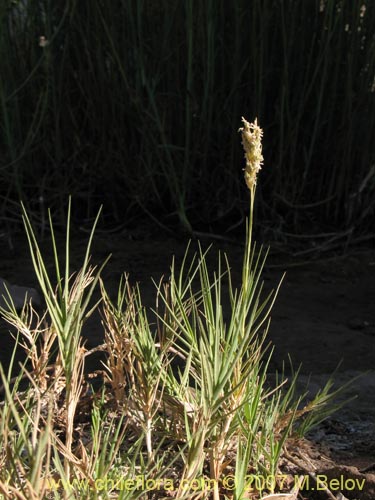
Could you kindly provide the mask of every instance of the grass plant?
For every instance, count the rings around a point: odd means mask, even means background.
[[[120,283],[116,300],[112,300],[101,281],[102,314],[105,360],[103,369],[84,375],[85,358],[90,355],[82,340],[82,324],[95,306],[89,302],[102,270],[90,266],[89,257],[96,220],[90,236],[81,270],[75,276],[70,272],[69,243],[71,205],[69,201],[64,265],[60,264],[51,215],[50,226],[55,272],[53,279],[43,258],[30,219],[24,209],[24,223],[34,267],[45,302],[45,312],[40,319],[29,303],[18,313],[9,299],[8,308],[1,311],[2,315],[18,332],[18,341],[26,350],[28,358],[13,386],[0,365],[0,373],[4,388],[3,400],[0,405],[0,498],[34,499],[49,498],[125,499],[167,497],[170,493],[176,498],[232,498],[224,478],[233,474],[236,479],[234,498],[243,499],[249,496],[247,476],[250,472],[264,478],[277,476],[284,451],[290,439],[296,439],[329,413],[330,383],[304,407],[294,395],[297,373],[293,375],[288,389],[283,375],[274,386],[269,384],[267,373],[272,352],[267,343],[270,312],[279,288],[265,296],[261,278],[267,254],[252,241],[254,204],[257,176],[262,163],[262,132],[256,121],[250,124],[243,118],[242,139],[245,152],[245,180],[250,192],[250,211],[240,287],[235,289],[228,260],[219,255],[217,268],[212,274],[202,247],[192,258],[187,252],[180,267],[173,261],[169,280],[155,283],[155,308],[149,310],[143,305],[139,286],[131,286],[126,274]],[[251,491],[258,499],[266,492],[280,491],[281,487],[276,481]],[[90,377],[101,377],[100,388],[89,385]]]

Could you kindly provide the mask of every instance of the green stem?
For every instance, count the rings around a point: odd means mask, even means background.
[[[242,280],[245,294],[248,287],[250,267],[250,263],[252,244],[253,219],[255,192],[256,188],[254,187],[250,189],[250,208],[248,221],[247,228],[247,232],[245,253],[243,269]]]

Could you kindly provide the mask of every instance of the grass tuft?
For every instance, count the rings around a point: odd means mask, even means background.
[[[172,495],[176,498],[211,498],[215,500],[229,496],[227,478],[236,477],[234,499],[246,498],[247,475],[251,473],[265,479],[253,498],[260,498],[265,492],[284,491],[284,486],[276,481],[266,484],[266,478],[277,477],[289,441],[298,439],[333,411],[331,380],[312,401],[301,407],[301,399],[294,396],[298,372],[293,375],[286,389],[286,378],[282,375],[274,386],[270,385],[267,373],[272,352],[267,342],[270,313],[280,285],[268,295],[263,294],[262,273],[268,252],[252,243],[253,211],[258,167],[262,155],[261,130],[256,123],[250,125],[244,120],[247,183],[250,190],[250,207],[240,287],[234,288],[228,258],[219,255],[216,270],[212,273],[207,264],[207,253],[200,249],[191,259],[187,252],[179,270],[173,261],[168,281],[155,283],[155,307],[149,311],[143,304],[140,287],[131,285],[126,274],[120,282],[116,300],[111,299],[100,277],[104,264],[98,269],[90,265],[89,255],[98,214],[90,235],[82,267],[78,273],[71,275],[69,238],[71,205],[69,200],[64,265],[60,264],[51,215],[49,219],[55,269],[53,278],[48,270],[26,210],[23,217],[35,271],[44,298],[45,312],[40,318],[29,303],[18,313],[10,301],[0,314],[18,331],[18,342],[26,351],[28,358],[15,382],[0,368],[4,399],[0,404],[0,498],[36,499],[45,498],[129,499]],[[100,286],[105,359],[103,370],[84,374],[85,360],[89,354],[82,340],[82,325],[93,309],[90,300],[99,280]],[[89,385],[93,376],[101,381],[100,387]]]

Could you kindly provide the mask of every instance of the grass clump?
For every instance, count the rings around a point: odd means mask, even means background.
[[[69,203],[64,268],[62,273],[51,218],[50,225],[57,283],[52,283],[26,211],[24,221],[36,274],[46,305],[46,312],[40,318],[29,303],[19,313],[8,299],[8,309],[1,311],[4,318],[17,329],[20,343],[28,354],[28,361],[11,385],[12,362],[8,375],[0,368],[4,397],[0,407],[0,497],[25,499],[55,498],[120,499],[173,497],[178,498],[248,498],[249,493],[258,499],[266,492],[282,491],[284,487],[277,479],[284,450],[290,439],[296,439],[327,414],[330,385],[304,407],[294,395],[296,374],[287,389],[284,375],[273,388],[266,378],[272,350],[268,349],[267,336],[271,309],[277,294],[277,289],[264,297],[261,276],[268,252],[252,243],[253,210],[257,175],[262,163],[262,132],[257,123],[250,124],[243,118],[242,139],[246,157],[245,180],[250,192],[250,207],[241,285],[237,290],[232,282],[230,265],[225,257],[219,256],[217,270],[211,275],[207,262],[207,253],[201,249],[191,258],[186,254],[180,268],[173,261],[169,280],[156,283],[155,309],[148,310],[143,304],[139,287],[131,285],[126,275],[121,279],[116,300],[112,300],[101,280],[101,307],[105,341],[101,347],[106,356],[103,369],[84,375],[85,358],[89,355],[81,336],[82,325],[93,309],[89,302],[102,270],[89,266],[89,256],[95,223],[90,236],[82,268],[76,275],[69,274]],[[248,473],[266,480],[249,491]],[[101,384],[90,385],[91,377],[100,377]],[[228,477],[236,478],[233,484],[228,483]]]

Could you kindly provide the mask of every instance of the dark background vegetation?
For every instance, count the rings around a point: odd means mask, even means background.
[[[291,240],[302,235],[321,237],[340,244],[370,240],[374,232],[375,186],[375,2],[368,0],[59,0],[2,0],[0,4],[0,100],[1,104],[0,213],[3,227],[12,228],[19,217],[18,201],[22,198],[35,221],[43,225],[47,206],[63,221],[69,193],[73,196],[74,217],[82,222],[93,218],[102,203],[104,207],[104,227],[137,224],[143,217],[159,224],[188,231],[211,231],[233,235],[248,211],[248,194],[240,171],[244,163],[238,130],[243,115],[250,121],[257,117],[264,130],[264,164],[257,193],[258,227],[267,230],[271,239]]]

